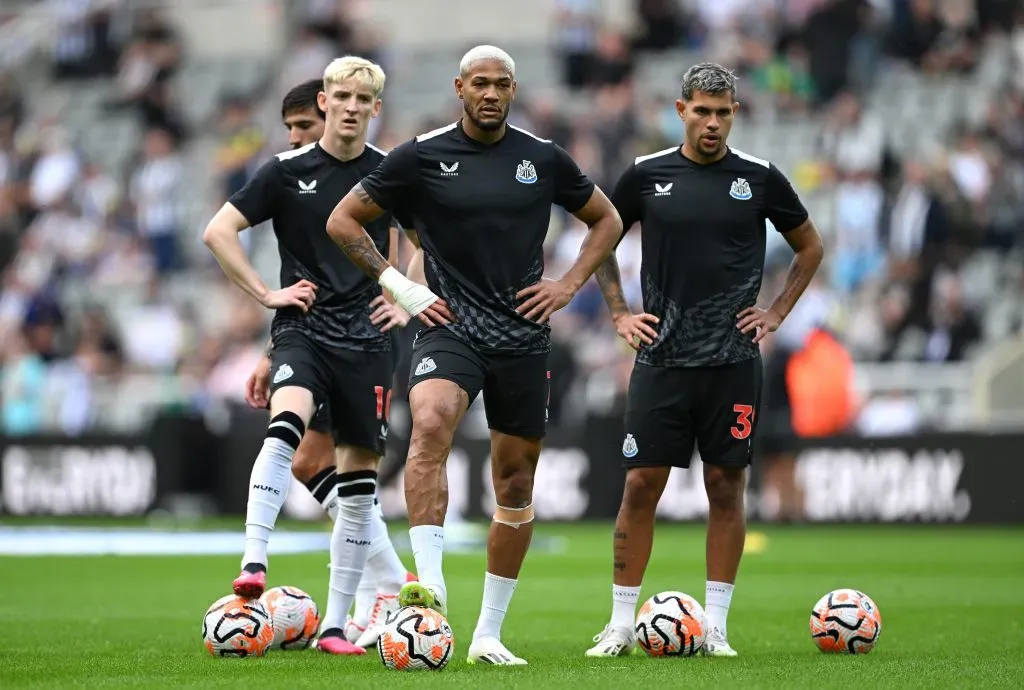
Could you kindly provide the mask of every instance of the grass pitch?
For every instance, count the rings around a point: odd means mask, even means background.
[[[539,525],[538,534],[568,536],[570,546],[564,554],[534,553],[528,558],[504,630],[507,646],[531,663],[525,668],[471,667],[464,662],[482,593],[484,555],[445,557],[450,619],[456,634],[456,653],[450,666],[439,674],[388,672],[373,651],[362,658],[332,658],[314,651],[269,653],[265,658],[245,660],[210,658],[201,646],[201,616],[209,604],[228,591],[238,565],[237,557],[0,557],[0,687],[253,687],[257,688],[338,687],[567,688],[716,686],[731,687],[1021,687],[1024,683],[1024,530],[953,527],[751,527],[757,547],[745,556],[729,619],[730,642],[741,653],[738,659],[583,658],[592,636],[605,625],[610,611],[611,525]],[[841,586],[861,589],[877,602],[883,617],[883,630],[876,650],[864,657],[830,657],[818,653],[807,632],[810,609],[823,593]],[[660,526],[642,596],[677,588],[704,601],[703,526]],[[327,554],[272,557],[270,585],[291,584],[309,591],[322,606],[326,602]]]

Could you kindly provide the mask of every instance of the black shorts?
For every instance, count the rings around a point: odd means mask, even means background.
[[[311,391],[318,410],[308,425],[311,430],[332,433],[336,445],[347,445],[371,450],[383,456],[387,434],[393,373],[391,352],[369,352],[322,346],[301,333],[292,331],[275,336],[271,360],[271,394],[284,387],[295,386]]]
[[[622,452],[625,467],[674,466],[689,467],[695,441],[703,463],[729,467],[745,467],[752,462],[751,446],[756,433],[761,399],[762,365],[760,357],[725,366],[696,368],[654,367],[638,363],[634,367],[629,387]]]
[[[409,385],[410,391],[417,383],[432,379],[445,379],[455,383],[468,393],[470,404],[482,390],[489,429],[505,434],[527,438],[543,438],[546,433],[550,384],[550,372],[547,367],[547,354],[507,355],[484,355],[442,326],[422,330],[414,341],[411,362]]]

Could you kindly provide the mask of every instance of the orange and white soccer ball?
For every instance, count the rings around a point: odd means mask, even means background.
[[[447,665],[454,651],[454,639],[452,629],[443,615],[431,609],[420,607],[404,607],[389,616],[377,642],[377,649],[385,667],[395,670],[441,670]]]
[[[838,589],[823,596],[815,605],[812,611],[809,622],[812,639],[821,651],[831,653],[866,654],[873,649],[881,633],[882,623],[880,612],[872,599],[862,592],[851,589]]]
[[[705,613],[702,607],[695,599],[684,593],[676,591],[667,591],[651,596],[641,607],[636,620],[635,631],[638,645],[650,656],[688,656],[696,654],[704,644],[706,625]]]
[[[243,657],[263,655],[269,649],[274,637],[273,623],[271,615],[259,600],[242,598],[232,594],[217,600],[207,611],[204,616],[202,632],[206,649],[213,656],[232,656]]]
[[[320,623],[317,605],[309,594],[296,587],[288,586],[279,586],[267,590],[260,599],[272,617],[274,633],[272,647],[284,650],[297,650],[306,649],[315,637]]]

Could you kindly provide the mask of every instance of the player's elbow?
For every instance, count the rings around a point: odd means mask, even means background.
[[[206,227],[203,233],[202,238],[203,242],[211,251],[215,251],[220,244],[220,240],[223,235],[223,228],[219,226],[216,220],[212,220]]]
[[[327,222],[326,229],[327,233],[334,242],[341,244],[350,236],[351,217],[339,206],[331,214]]]

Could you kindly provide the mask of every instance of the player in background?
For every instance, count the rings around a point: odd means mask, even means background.
[[[317,648],[333,654],[362,654],[366,651],[345,639],[342,631],[376,531],[384,527],[374,507],[377,463],[384,450],[393,373],[388,328],[408,323],[408,313],[387,301],[377,308],[381,288],[344,257],[323,230],[335,203],[384,159],[384,153],[365,144],[369,120],[379,114],[385,77],[379,66],[358,57],[336,59],[326,68],[317,106],[328,113],[324,133],[318,142],[276,156],[223,206],[207,227],[203,238],[228,276],[261,304],[276,311],[271,330],[273,345],[269,428],[251,475],[242,572],[232,585],[237,595],[256,598],[266,589],[267,543],[290,486],[292,460],[316,411],[329,409],[337,457],[338,513],[331,539],[329,596]],[[281,257],[281,290],[270,291],[248,261],[238,237],[238,231],[272,219]],[[382,216],[366,226],[375,245],[388,252],[392,217]],[[394,572],[394,582],[376,584],[381,591],[396,593],[404,582],[404,570]],[[385,317],[376,321],[376,310],[385,309]]]
[[[482,391],[491,435],[491,469],[497,507],[490,528],[482,608],[469,650],[469,663],[525,665],[500,642],[501,628],[532,535],[534,475],[545,433],[551,314],[565,306],[611,251],[622,225],[611,203],[561,147],[505,123],[516,92],[515,65],[506,52],[492,46],[477,46],[464,55],[453,85],[465,108],[461,120],[401,144],[338,204],[328,224],[328,233],[360,267],[392,293],[398,302],[427,326],[414,343],[409,398],[413,423],[405,480],[411,542],[421,583],[409,583],[401,589],[400,605],[424,605],[446,613],[446,590],[442,572],[443,524],[447,503],[446,461],[456,428],[473,399]],[[389,210],[412,219],[423,250],[428,288],[414,283],[389,266],[363,228]],[[561,205],[591,228],[575,264],[559,280],[543,280],[543,250],[552,204]]]
[[[408,582],[416,577],[405,570],[384,527],[376,526],[365,569],[357,591],[353,616],[345,623],[345,638],[363,648],[376,642],[372,630],[394,606],[395,595],[377,591],[377,580],[388,581],[401,571]],[[292,473],[310,492],[322,506],[332,522],[336,520],[338,509],[338,475],[329,409],[325,406],[315,414],[293,458]],[[282,121],[288,132],[288,143],[293,150],[312,144],[323,137],[327,113],[319,109],[317,99],[324,80],[317,78],[303,83],[290,90],[282,100]],[[265,353],[246,382],[246,400],[253,409],[264,410],[269,405],[272,339]],[[392,224],[389,245],[389,264],[397,266],[398,227]],[[379,296],[372,304],[378,308],[370,320],[375,322],[385,317],[388,311]],[[376,520],[384,521],[378,502]],[[391,330],[385,323],[381,330]]]
[[[814,275],[824,255],[821,240],[802,203],[783,173],[769,162],[726,146],[738,106],[734,74],[720,65],[705,62],[689,69],[683,78],[681,99],[675,102],[685,133],[683,145],[637,158],[619,180],[612,198],[626,229],[640,222],[643,257],[642,276],[644,313],[633,315],[625,302],[614,254],[595,273],[613,316],[617,332],[638,350],[628,392],[623,453],[627,479],[614,533],[613,608],[611,620],[586,655],[599,657],[629,654],[634,645],[635,609],[652,546],[656,507],[673,467],[689,467],[695,441],[704,465],[704,482],[708,498],[706,611],[709,629],[703,651],[710,656],[736,656],[727,639],[726,621],[745,538],[744,489],[758,417],[762,372],[758,343],[780,326]],[[765,258],[766,222],[768,218],[796,252],[781,295],[765,310],[756,306]]]

